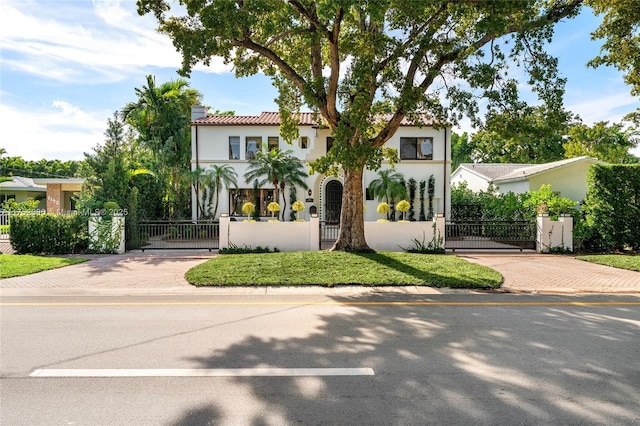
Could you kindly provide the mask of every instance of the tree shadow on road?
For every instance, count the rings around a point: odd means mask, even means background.
[[[514,306],[411,304],[406,295],[388,295],[374,303],[370,297],[331,298],[342,305],[328,305],[316,314],[302,315],[307,306],[299,305],[299,317],[311,321],[303,335],[285,338],[267,322],[255,322],[255,334],[240,341],[188,360],[203,368],[240,368],[263,367],[298,368],[373,368],[375,376],[313,377],[235,377],[232,382],[244,390],[252,408],[245,413],[244,424],[381,424],[572,424],[623,424],[638,421],[640,410],[638,395],[640,365],[637,356],[640,338],[640,325],[632,307],[607,308],[587,306]],[[218,397],[212,396],[211,405],[223,404]],[[265,423],[265,413],[271,413],[271,421]],[[292,321],[296,321],[296,313],[288,312]]]

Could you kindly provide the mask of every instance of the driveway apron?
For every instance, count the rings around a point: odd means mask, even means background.
[[[502,289],[507,291],[518,292],[541,292],[574,293],[588,292],[601,293],[640,293],[640,272],[626,270],[600,265],[578,260],[574,256],[564,255],[529,254],[508,254],[466,253],[457,255],[464,259],[493,268],[502,274],[504,278]]]

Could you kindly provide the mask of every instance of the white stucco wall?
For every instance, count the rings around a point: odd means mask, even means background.
[[[550,184],[553,192],[559,192],[561,197],[569,198],[575,201],[579,202],[586,199],[587,189],[587,175],[589,167],[594,163],[588,162],[580,162],[582,163],[572,164],[559,169],[550,171],[530,178],[530,190],[538,190],[544,184]]]
[[[509,192],[518,193],[526,193],[530,188],[530,184],[528,180],[523,179],[516,181],[500,182],[495,184],[496,187],[499,193],[504,194]]]
[[[451,185],[458,185],[463,182],[466,182],[467,186],[471,191],[475,192],[486,191],[490,183],[487,179],[465,168],[458,168],[453,174],[451,178]]]
[[[234,168],[238,176],[238,187],[250,189],[253,184],[245,182],[244,175],[248,166],[245,155],[245,137],[261,137],[264,144],[268,137],[279,136],[279,126],[192,126],[192,170],[198,167],[207,169],[216,164],[229,164]],[[419,213],[419,184],[421,180],[428,181],[430,175],[434,175],[435,181],[434,214],[450,214],[450,198],[448,193],[450,185],[450,131],[442,129],[405,127],[401,127],[386,145],[399,149],[401,137],[433,137],[433,160],[401,160],[396,166],[396,170],[403,174],[406,180],[413,178],[417,181],[416,197],[414,204],[416,219]],[[306,163],[326,154],[326,141],[331,132],[327,129],[317,129],[310,126],[300,126],[300,136],[309,137],[308,149],[301,149],[297,140],[290,146],[280,137],[280,149],[289,149]],[[315,174],[307,177],[307,184],[312,192],[311,196],[301,188],[297,191],[297,199],[305,202],[306,208],[302,215],[305,219],[309,218],[309,208],[315,205],[322,220],[323,196],[326,185],[332,178],[342,181],[342,175],[336,178]],[[240,160],[229,160],[229,136],[240,136]],[[374,221],[380,218],[376,210],[379,200],[362,200],[366,207],[365,220]],[[229,197],[225,188],[220,195],[218,214],[229,213]],[[377,173],[366,170],[363,179],[363,189],[367,187],[372,180],[377,178]],[[289,211],[289,193],[286,189],[287,205],[286,218]],[[193,195],[192,212],[196,211],[195,193]],[[428,208],[427,194],[425,189],[425,215]],[[271,185],[265,185],[263,189],[272,189]],[[383,164],[383,168],[389,168],[388,164]],[[444,201],[446,195],[446,207]]]

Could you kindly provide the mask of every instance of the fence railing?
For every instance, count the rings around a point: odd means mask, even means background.
[[[338,237],[340,229],[340,223],[337,221],[320,221],[320,249],[322,250],[331,248],[334,244]]]
[[[514,248],[525,249],[535,249],[536,245],[536,222],[526,221],[457,221],[459,222],[447,223],[445,227],[445,240],[446,248],[452,249],[463,248],[471,249],[475,248],[498,249],[510,249]]]
[[[207,249],[210,251],[219,247],[219,224],[216,222],[183,220],[185,221],[142,221],[138,223],[127,227],[126,232],[126,250],[141,249],[144,251],[146,249]]]
[[[4,238],[8,238],[11,219],[11,217],[20,216],[26,216],[46,214],[45,210],[38,209],[38,210],[11,211],[6,210],[0,211],[0,237]]]

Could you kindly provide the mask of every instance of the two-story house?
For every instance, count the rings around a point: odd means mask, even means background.
[[[300,113],[299,118],[299,138],[290,145],[279,135],[280,118],[277,112],[264,112],[258,116],[208,116],[206,107],[195,105],[192,109],[192,155],[191,166],[193,171],[198,167],[206,169],[218,164],[228,164],[234,168],[238,176],[238,188],[225,188],[221,190],[218,213],[227,213],[231,216],[242,216],[241,207],[244,202],[254,200],[252,183],[245,182],[244,175],[254,154],[265,145],[270,149],[290,150],[305,163],[312,161],[326,154],[333,141],[330,130],[316,123],[313,113]],[[395,169],[404,175],[406,182],[412,177],[418,183],[428,180],[431,175],[435,177],[434,213],[448,215],[450,210],[449,179],[451,173],[450,150],[450,128],[417,127],[405,120],[386,146],[397,148],[400,160]],[[298,188],[296,199],[306,202],[304,217],[315,211],[323,221],[339,221],[343,187],[342,176],[334,177],[315,173],[306,178],[308,189]],[[375,221],[381,217],[376,211],[379,201],[367,194],[363,202],[365,206],[365,221]],[[267,186],[260,189],[260,214],[267,217],[266,206],[273,199],[273,186]],[[363,185],[365,189],[371,181],[378,177],[377,172],[367,170],[364,174]],[[417,219],[420,205],[418,188],[414,204]],[[194,192],[192,211],[195,220],[197,211]],[[285,194],[289,208],[289,190]],[[425,209],[427,209],[427,195],[425,191]],[[383,168],[389,168],[389,164],[383,164]]]

